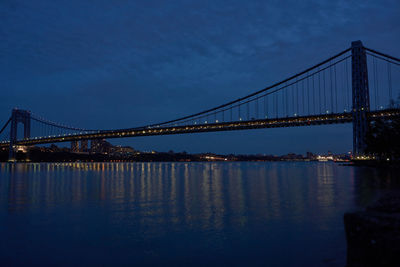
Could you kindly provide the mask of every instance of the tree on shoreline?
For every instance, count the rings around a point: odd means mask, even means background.
[[[367,143],[366,153],[374,156],[380,160],[385,160],[389,159],[394,160],[400,160],[400,118],[397,117],[392,119],[379,119],[369,122],[369,127],[366,138],[366,145]],[[388,108],[393,109],[400,109],[400,95],[396,99],[398,100],[391,99]]]
[[[400,159],[400,118],[396,118],[388,120],[386,119],[381,119],[370,122],[370,126],[366,138],[366,142],[367,146],[366,151],[369,154],[373,155],[377,158],[381,160],[391,159],[392,160],[396,160]]]

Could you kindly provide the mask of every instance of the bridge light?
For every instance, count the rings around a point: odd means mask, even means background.
[[[326,110],[326,114],[329,114],[329,110]]]
[[[240,116],[239,120],[242,121],[242,118]]]
[[[217,120],[214,122],[218,123],[220,121]]]

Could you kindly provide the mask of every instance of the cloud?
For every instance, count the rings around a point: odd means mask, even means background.
[[[16,105],[27,106],[63,120],[71,120],[65,111],[73,105],[79,124],[90,123],[105,126],[116,126],[162,120],[191,113],[223,103],[262,88],[320,61],[348,47],[353,39],[361,39],[369,46],[396,55],[400,36],[399,22],[400,2],[392,0],[374,1],[199,1],[57,1],[37,0],[33,1],[1,1],[0,6],[0,34],[2,38],[0,45],[0,82],[6,92],[0,103],[0,112],[9,114],[9,109]],[[91,119],[85,119],[85,112],[91,115]],[[115,122],[114,118],[119,118],[120,122]]]

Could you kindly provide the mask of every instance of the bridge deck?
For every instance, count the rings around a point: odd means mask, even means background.
[[[346,123],[352,122],[352,113],[336,113],[334,114],[327,114],[312,116],[303,116],[283,118],[242,121],[227,122],[203,124],[198,124],[183,126],[159,127],[134,128],[130,129],[109,130],[97,132],[75,134],[73,135],[65,135],[45,137],[39,137],[17,141],[16,145],[30,145],[50,143],[65,142],[88,139],[103,139],[131,137],[163,135],[180,134],[206,132],[227,131],[266,128],[291,127],[331,124]],[[391,110],[371,111],[368,115],[371,120],[382,118],[400,117],[400,109],[389,109]],[[9,145],[9,142],[2,142],[0,147],[5,147]]]

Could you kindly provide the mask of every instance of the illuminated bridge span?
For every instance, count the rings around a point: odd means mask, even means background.
[[[400,117],[400,59],[393,57],[363,46],[360,40],[352,43],[351,47],[308,69],[263,89],[241,98],[207,110],[169,121],[132,128],[109,130],[95,130],[83,129],[64,125],[49,121],[25,110],[14,109],[11,116],[0,130],[0,147],[10,147],[10,160],[15,160],[15,147],[19,145],[30,145],[71,141],[74,146],[79,141],[88,143],[84,140],[192,133],[267,128],[304,126],[343,123],[353,123],[353,151],[355,155],[362,155],[365,150],[365,136],[369,126],[369,122],[378,119]],[[17,132],[19,122],[24,125],[23,135]]]

